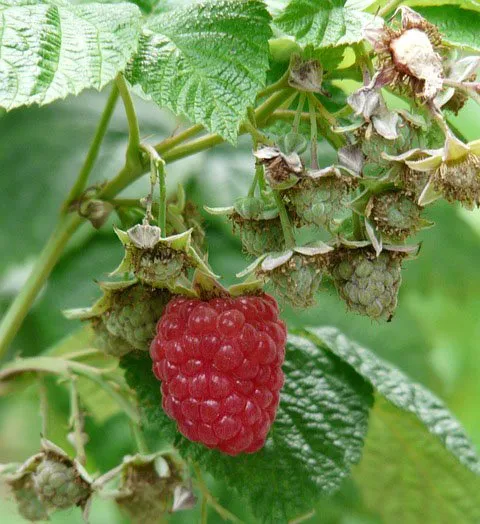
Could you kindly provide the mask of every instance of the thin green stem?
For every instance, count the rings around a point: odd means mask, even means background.
[[[241,523],[240,519],[218,503],[218,502],[215,498],[210,492],[203,478],[200,467],[194,462],[193,466],[197,480],[197,484],[203,496],[207,501],[224,520],[228,520],[235,523]]]
[[[317,143],[318,139],[317,122],[315,107],[315,103],[312,100],[313,94],[309,93],[309,107],[311,130],[311,169],[318,169],[318,154]]]
[[[204,496],[202,497],[201,514],[201,524],[208,524],[208,502],[207,498]]]
[[[255,164],[255,175],[251,185],[248,192],[248,196],[252,197],[255,195],[255,191],[260,177],[260,173],[263,172],[263,167],[257,160]]]
[[[290,69],[288,68],[281,78],[258,93],[257,98],[260,98],[268,96],[276,92],[289,86],[288,82],[290,74]]]
[[[274,142],[263,133],[257,129],[254,125],[249,122],[244,122],[243,126],[251,135],[255,145],[255,149],[257,144],[262,143],[266,145],[273,145]]]
[[[279,192],[275,190],[272,191],[278,209],[283,233],[285,240],[286,248],[289,249],[294,247],[296,242],[295,241],[293,230],[285,205]]]
[[[403,0],[390,0],[377,12],[378,16],[384,17],[393,11],[405,1]]]
[[[305,93],[307,92],[301,92],[300,95],[295,116],[292,127],[292,131],[297,134],[299,130],[300,121],[307,94]]]
[[[272,112],[279,107],[292,96],[296,96],[296,92],[291,88],[287,88],[282,90],[275,93],[262,103],[255,111],[255,115],[258,126],[262,126],[264,122]]]
[[[76,454],[76,458],[80,464],[85,465],[86,461],[86,456],[84,444],[83,417],[80,407],[78,393],[76,385],[76,377],[72,376],[70,382],[70,403],[71,413],[70,422],[73,432]]]
[[[355,45],[354,50],[357,60],[357,65],[359,65],[361,69],[363,77],[363,80],[365,84],[369,82],[373,76],[375,71],[369,52],[367,50],[364,42]]]
[[[356,212],[352,211],[353,234],[355,240],[363,240],[364,238],[360,217]]]
[[[130,419],[130,427],[133,438],[136,446],[139,453],[144,455],[148,455],[149,450],[147,445],[142,431],[140,425],[135,423]]]
[[[176,146],[177,145],[193,137],[198,134],[204,130],[204,126],[200,124],[196,124],[175,135],[164,140],[157,145],[156,148],[157,151],[160,155]]]
[[[101,144],[105,136],[119,96],[119,91],[117,85],[113,84],[111,91],[97,127],[91,144],[86,157],[75,182],[70,191],[66,199],[63,209],[64,213],[68,212],[69,204],[81,195],[81,193],[85,190],[89,176],[97,159]]]
[[[49,417],[47,388],[45,383],[43,374],[39,373],[37,377],[39,398],[41,418],[41,434],[43,438],[48,438],[48,419]]]
[[[68,215],[61,218],[56,228],[48,240],[36,262],[28,279],[20,292],[15,298],[0,324],[0,360],[5,354],[9,345],[13,339],[21,325],[30,308],[32,303],[44,285],[51,271],[60,257],[62,252],[73,233],[84,220],[77,215]]]
[[[140,135],[137,117],[132,98],[124,76],[120,73],[116,78],[116,84],[123,102],[127,119],[129,131],[129,141],[126,154],[126,166],[136,166],[141,165],[140,153],[139,149],[140,145]]]
[[[326,109],[314,94],[311,94],[310,100],[315,106],[320,117],[317,121],[321,134],[334,148],[339,149],[345,145],[346,145],[346,140],[344,136],[332,131],[332,127],[337,127],[337,119],[330,113]]]

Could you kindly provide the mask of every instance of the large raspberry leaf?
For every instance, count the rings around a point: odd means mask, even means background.
[[[480,521],[480,477],[462,465],[454,455],[447,452],[440,441],[427,431],[417,417],[398,408],[379,395],[372,411],[362,461],[354,472],[354,477],[362,493],[367,506],[381,515],[384,522],[397,522],[400,514],[402,524],[437,524],[441,522],[475,523]]]
[[[376,401],[370,417],[369,430],[362,459],[355,471],[355,477],[369,506],[382,515],[386,522],[395,522],[400,514],[403,523],[410,524],[435,524],[439,522],[480,522],[480,458],[460,424],[437,397],[420,385],[414,382],[393,366],[366,349],[349,340],[334,328],[309,329],[312,340],[327,347],[364,377],[376,389]]]
[[[71,94],[77,94],[85,88],[100,89],[113,79],[119,71],[123,70],[137,46],[140,29],[140,10],[129,2],[113,5],[95,3],[76,6],[62,0],[1,0],[0,8],[0,106],[8,110],[24,105],[36,103],[42,105]]]
[[[271,35],[270,17],[263,3],[257,0],[223,0],[216,2],[207,2],[162,13],[149,19],[141,37],[139,50],[128,70],[128,78],[132,84],[138,84],[157,104],[170,108],[176,113],[184,114],[195,122],[203,124],[211,131],[232,142],[236,141],[239,125],[245,116],[247,107],[253,104],[257,92],[264,85],[268,66],[268,40]]]
[[[126,371],[126,379],[137,392],[145,419],[158,436],[176,444],[183,456],[193,458],[219,479],[223,479],[230,487],[236,488],[241,497],[249,501],[253,511],[262,522],[284,522],[310,509],[320,495],[333,493],[350,472],[352,465],[359,461],[366,431],[369,410],[372,402],[371,387],[354,371],[329,351],[302,337],[290,336],[287,348],[287,358],[283,367],[286,377],[277,417],[264,448],[255,454],[232,457],[207,449],[184,438],[176,431],[175,425],[162,410],[159,384],[150,371],[151,364],[148,358],[138,355],[129,355],[123,358],[122,365]]]
[[[311,44],[317,47],[337,46],[359,42],[363,40],[363,31],[367,25],[373,27],[381,24],[381,19],[357,9],[355,5],[351,6],[347,0],[316,1],[310,0],[291,0],[284,11],[275,19],[275,23],[288,34],[295,36],[298,42],[302,44]]]

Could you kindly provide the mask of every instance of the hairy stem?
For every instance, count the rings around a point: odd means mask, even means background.
[[[287,249],[293,248],[295,245],[295,239],[292,226],[284,203],[279,192],[275,190],[272,191],[279,213],[279,215]]]
[[[210,492],[203,478],[200,467],[194,462],[193,466],[197,480],[197,484],[203,496],[207,501],[224,520],[228,520],[235,523],[240,523],[241,521],[233,514],[225,508],[219,504],[215,498]]]
[[[116,78],[116,84],[123,102],[127,118],[129,133],[129,140],[126,155],[126,166],[134,166],[141,165],[140,152],[139,153],[140,139],[140,135],[138,122],[136,113],[127,83],[123,75],[119,74]]]
[[[76,377],[72,376],[70,382],[70,403],[71,411],[70,424],[73,429],[74,441],[76,453],[76,458],[80,464],[85,465],[86,461],[86,456],[84,444],[83,419],[83,415],[80,408],[78,393],[76,385]]]
[[[309,107],[311,130],[311,169],[318,169],[318,153],[317,144],[318,136],[317,125],[317,121],[315,109],[315,103],[316,102],[312,101],[313,94],[309,93]]]
[[[268,96],[289,86],[288,82],[290,74],[290,69],[288,68],[281,78],[258,93],[257,98],[260,98]]]
[[[377,14],[383,17],[387,15],[396,9],[399,5],[403,3],[404,0],[390,0],[381,8],[380,8]]]
[[[292,128],[293,133],[298,133],[299,130],[300,120],[305,102],[307,94],[303,91],[300,95],[297,108],[294,119],[293,123]]]
[[[164,140],[156,146],[156,150],[160,155],[176,146],[177,145],[191,138],[200,133],[204,130],[204,126],[200,124],[195,124],[181,132]]]
[[[130,427],[133,439],[137,448],[137,450],[140,454],[147,455],[149,452],[144,436],[141,429],[140,425],[130,420]]]
[[[97,158],[102,143],[115,108],[119,95],[118,87],[114,83],[105,107],[102,114],[86,157],[75,182],[70,191],[66,199],[62,210],[64,213],[68,212],[68,208],[70,203],[80,196],[86,187],[88,179]]]
[[[37,376],[38,390],[40,407],[41,419],[41,434],[43,438],[48,438],[48,412],[48,400],[47,389],[44,378],[43,374],[39,373]]]

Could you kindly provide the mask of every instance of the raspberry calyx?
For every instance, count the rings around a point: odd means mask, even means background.
[[[157,326],[157,334],[151,345],[150,352],[153,362],[153,372],[162,383],[162,405],[168,416],[176,421],[179,431],[189,439],[231,455],[256,452],[263,447],[269,430],[275,418],[284,377],[281,368],[285,356],[286,330],[284,322],[278,318],[278,305],[272,297],[263,294],[256,296],[222,297],[209,300],[189,299],[180,296],[171,300]]]

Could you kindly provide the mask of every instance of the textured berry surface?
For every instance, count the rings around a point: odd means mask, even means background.
[[[104,314],[103,319],[106,328],[112,336],[121,338],[125,342],[134,348],[140,350],[147,351],[150,343],[155,333],[155,326],[158,319],[172,295],[166,290],[153,288],[141,285],[134,285],[116,293],[113,297],[111,307],[108,312]]]
[[[314,182],[309,180],[303,181],[295,186],[288,192],[288,196],[299,218],[306,224],[313,224],[322,227],[330,227],[334,218],[345,209],[348,187],[340,180],[332,176]]]
[[[37,496],[31,474],[28,475],[16,481],[11,484],[14,496],[17,503],[18,512],[27,520],[31,521],[48,520],[48,513],[46,508]]]
[[[270,279],[275,294],[281,303],[284,302],[288,303],[294,307],[299,309],[310,307],[315,303],[315,293],[317,292],[322,280],[322,271],[321,264],[318,264],[314,257],[305,257],[295,254],[287,263],[267,273]]]
[[[279,218],[267,220],[251,220],[237,219],[234,223],[234,232],[238,231],[243,248],[248,253],[255,256],[259,256],[266,252],[282,251],[285,245],[283,232]]]
[[[286,338],[286,326],[278,317],[278,307],[274,299],[266,295],[234,298],[218,298],[207,301],[177,297],[170,302],[157,326],[157,335],[152,343],[150,352],[153,362],[153,370],[157,378],[162,381],[163,407],[167,414],[176,421],[180,432],[191,440],[236,456],[240,452],[253,453],[263,446],[268,432],[275,418],[284,379],[281,367],[284,359]]]
[[[332,274],[337,290],[350,309],[373,318],[390,317],[396,308],[398,291],[401,283],[401,254],[383,251],[377,258],[374,251],[369,249],[350,250],[346,249],[337,259],[332,270]]]
[[[90,494],[88,485],[78,475],[74,467],[54,459],[45,458],[40,464],[33,478],[36,491],[41,501],[50,506],[60,509],[64,509],[80,503],[86,500]]]

